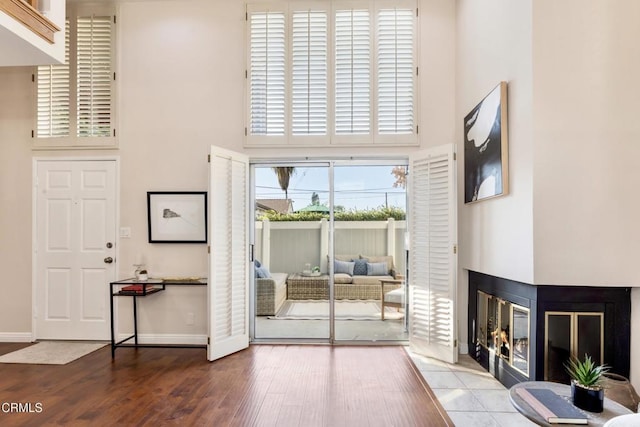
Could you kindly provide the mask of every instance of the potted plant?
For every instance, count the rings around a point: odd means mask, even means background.
[[[565,365],[567,372],[571,378],[571,396],[573,404],[578,407],[587,411],[599,413],[603,411],[604,393],[603,383],[604,375],[610,368],[605,365],[598,365],[593,361],[591,357],[586,354],[583,361],[572,357]]]

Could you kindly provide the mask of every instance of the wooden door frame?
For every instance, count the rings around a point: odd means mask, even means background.
[[[114,235],[116,236],[115,259],[119,259],[119,235],[118,231],[120,227],[120,156],[114,155],[106,156],[35,156],[32,160],[32,245],[31,253],[32,255],[31,264],[32,300],[31,309],[32,307],[31,321],[31,342],[35,341],[37,336],[36,328],[37,324],[36,318],[37,314],[37,283],[36,279],[37,267],[37,246],[38,242],[37,227],[37,189],[36,185],[38,177],[38,166],[40,162],[54,162],[95,161],[113,161],[115,166],[115,226]],[[116,261],[114,270],[115,277],[119,277],[119,265]]]

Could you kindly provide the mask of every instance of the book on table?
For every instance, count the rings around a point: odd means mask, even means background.
[[[516,393],[536,411],[541,416],[549,423],[554,424],[587,424],[588,420],[587,416],[572,404],[551,390],[538,388],[517,388]]]
[[[135,285],[131,285],[125,286],[120,289],[120,293],[132,293],[141,294],[148,293],[156,288],[152,285],[148,284],[133,284]]]

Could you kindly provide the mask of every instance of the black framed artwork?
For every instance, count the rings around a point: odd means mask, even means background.
[[[148,233],[149,243],[207,243],[207,192],[147,192],[148,224]]]
[[[490,93],[464,117],[464,154],[465,203],[469,203],[508,194],[508,137],[507,114],[507,82],[500,82]]]

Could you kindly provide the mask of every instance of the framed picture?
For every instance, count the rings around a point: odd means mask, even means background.
[[[507,114],[507,82],[501,82],[478,104],[464,117],[464,155],[465,203],[475,202],[485,199],[508,194],[508,137]]]
[[[207,192],[147,192],[148,224],[148,231],[149,243],[207,243]]]

